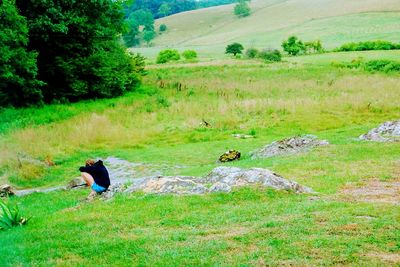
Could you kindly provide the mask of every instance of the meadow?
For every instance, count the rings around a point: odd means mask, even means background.
[[[250,4],[253,13],[248,17],[240,19],[233,15],[233,5],[227,5],[180,13],[157,20],[155,25],[157,30],[160,24],[167,24],[168,30],[155,38],[149,47],[132,48],[133,51],[140,52],[153,62],[159,51],[168,47],[173,47],[178,50],[193,49],[199,52],[200,60],[205,61],[213,59],[223,59],[226,45],[233,42],[241,42],[246,48],[253,47],[260,49],[268,48],[279,49],[282,41],[294,34],[304,41],[321,40],[324,48],[331,50],[351,40],[356,41],[376,40],[381,39],[396,42],[400,41],[398,34],[400,13],[400,2],[393,0],[376,1],[372,0],[362,1],[328,0],[322,2],[318,0],[253,0]]]
[[[26,226],[0,232],[1,266],[101,266],[105,265],[188,266],[313,265],[364,265],[375,266],[400,264],[400,212],[398,206],[390,203],[360,202],[343,195],[343,187],[364,185],[368,180],[393,181],[400,177],[400,144],[362,142],[356,138],[384,121],[400,118],[400,75],[396,73],[372,73],[361,70],[343,69],[332,66],[331,61],[350,61],[356,57],[400,59],[399,51],[373,51],[315,55],[287,58],[281,63],[268,64],[258,61],[237,60],[215,65],[193,64],[189,66],[177,64],[149,68],[143,84],[137,91],[119,98],[44,106],[40,108],[2,109],[0,115],[0,176],[0,183],[9,182],[18,188],[45,187],[63,184],[79,174],[77,169],[86,158],[114,156],[134,162],[155,163],[186,166],[181,169],[172,169],[166,174],[203,175],[219,165],[216,161],[219,155],[231,148],[240,150],[243,155],[241,160],[226,165],[246,168],[255,167],[267,168],[314,189],[317,195],[300,195],[260,188],[243,188],[227,194],[221,193],[202,196],[164,196],[136,194],[120,195],[108,202],[97,200],[88,204],[83,200],[88,190],[65,191],[11,198],[10,203],[19,204],[22,213],[31,219]],[[313,134],[329,141],[332,145],[296,155],[253,160],[249,155],[251,151],[273,141],[299,134]],[[252,134],[253,139],[234,139],[233,133]],[[36,165],[37,161],[52,161],[55,166]],[[203,120],[207,121],[212,127],[204,127]]]

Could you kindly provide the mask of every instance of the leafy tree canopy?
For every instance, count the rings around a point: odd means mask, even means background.
[[[291,55],[295,56],[302,53],[305,53],[306,49],[304,43],[295,36],[291,36],[288,38],[289,39],[282,42],[282,47],[284,51]]]
[[[3,0],[0,6],[0,96],[0,106],[5,106],[9,105],[18,106],[23,106],[37,103],[41,103],[42,99],[41,87],[43,83],[36,79],[37,71],[36,61],[37,53],[28,51],[27,49],[28,41],[28,31],[27,22],[25,18],[19,14],[14,0]]]
[[[249,6],[246,0],[239,0],[239,2],[235,5],[234,10],[234,14],[238,17],[240,18],[249,16],[251,11]]]
[[[17,0],[16,4],[22,16],[26,18],[29,32],[28,55],[31,55],[26,62],[30,69],[32,77],[35,73],[34,60],[34,54],[38,53],[37,60],[38,79],[46,84],[40,90],[40,94],[45,102],[49,103],[55,101],[75,101],[86,98],[107,97],[116,96],[134,88],[139,82],[140,78],[138,71],[143,65],[143,59],[137,57],[133,58],[127,53],[125,48],[120,45],[119,36],[124,27],[122,7],[120,2],[112,0],[73,1],[67,0]],[[20,37],[24,40],[26,33],[22,25]],[[23,45],[28,42],[23,40],[19,43]]]
[[[233,44],[229,44],[226,48],[226,49],[225,53],[228,54],[233,54],[235,57],[237,54],[241,54],[244,48],[242,45],[243,44],[237,43],[231,43]]]

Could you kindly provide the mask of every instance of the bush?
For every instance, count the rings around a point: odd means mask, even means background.
[[[322,53],[324,50],[322,46],[322,44],[320,40],[315,40],[317,41],[313,41],[305,42],[304,44],[305,48],[305,52],[308,54],[315,53]]]
[[[156,63],[157,62],[159,64],[166,63],[170,61],[176,61],[180,60],[180,55],[178,51],[176,50],[167,49],[159,52]]]
[[[342,68],[361,69],[371,72],[387,72],[385,73],[392,72],[400,72],[400,62],[395,61],[391,60],[372,60],[365,62],[363,58],[358,58],[353,60],[349,63],[332,63],[334,66]]]
[[[159,31],[161,32],[165,32],[167,30],[167,26],[165,24],[161,24],[159,27]]]
[[[341,51],[345,52],[350,51],[358,51],[379,50],[391,50],[400,49],[400,44],[393,43],[388,41],[378,40],[376,41],[355,42],[353,42],[344,44],[340,47],[334,50],[341,52]]]
[[[245,53],[248,58],[256,58],[258,56],[259,52],[256,48],[251,48],[247,49]]]
[[[364,66],[363,66],[366,71],[372,71],[370,72],[377,71],[390,72],[395,71],[399,72],[400,70],[400,62],[398,62],[390,60],[372,60],[365,63],[364,62]]]
[[[243,49],[244,49],[243,45],[239,43],[231,43],[233,44],[229,44],[226,48],[226,49],[225,53],[228,54],[233,54],[235,57],[237,54],[241,54]]]
[[[259,53],[258,57],[264,59],[266,61],[277,61],[275,62],[281,61],[282,57],[280,51],[275,49],[276,50],[265,50]]]
[[[13,207],[4,203],[0,198],[0,230],[3,230],[11,228],[17,226],[19,226],[23,225],[27,223],[29,219],[22,217],[19,211],[18,205]]]
[[[299,54],[305,53],[306,49],[304,43],[295,36],[292,36],[288,38],[288,40],[282,42],[282,47],[284,51],[291,55],[295,56]]]
[[[249,16],[250,14],[250,8],[246,1],[247,0],[239,0],[239,2],[235,5],[234,10],[234,14],[238,17],[240,18]]]
[[[197,58],[197,52],[193,50],[185,50],[182,54],[183,57],[187,60],[192,60]]]

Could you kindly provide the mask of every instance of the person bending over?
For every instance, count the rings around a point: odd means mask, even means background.
[[[96,195],[106,191],[110,185],[109,173],[101,160],[96,162],[91,159],[87,159],[84,166],[80,167],[79,170],[82,176],[86,183],[92,190],[88,197],[88,198],[92,198]]]

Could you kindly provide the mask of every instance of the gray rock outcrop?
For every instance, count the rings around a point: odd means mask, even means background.
[[[301,185],[293,181],[288,180],[269,170],[260,168],[242,169],[234,167],[225,167],[221,166],[214,169],[207,175],[203,177],[183,176],[159,176],[135,179],[132,184],[128,186],[121,184],[117,184],[110,187],[103,197],[107,199],[113,197],[114,194],[119,192],[130,193],[139,191],[152,194],[203,194],[211,192],[230,192],[233,188],[238,187],[255,185],[259,185],[279,190],[286,190],[298,193],[313,193],[312,189]]]
[[[251,153],[252,159],[259,158],[267,158],[275,156],[288,155],[309,151],[311,149],[315,147],[328,145],[330,143],[325,140],[321,140],[317,137],[313,135],[305,135],[301,136],[297,136],[283,139],[272,143],[262,148]]]
[[[397,121],[388,121],[371,130],[367,133],[360,136],[359,138],[362,140],[381,142],[400,142],[400,120],[395,120]]]

